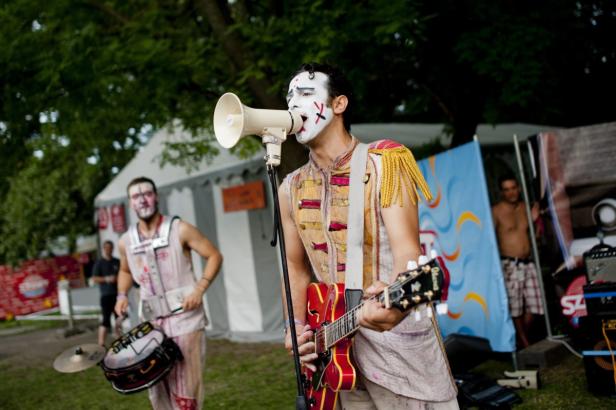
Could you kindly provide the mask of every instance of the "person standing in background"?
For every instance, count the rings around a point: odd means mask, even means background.
[[[492,214],[498,240],[501,260],[506,288],[508,293],[510,314],[514,322],[519,346],[524,349],[529,346],[529,331],[532,325],[534,315],[543,315],[544,313],[538,281],[538,273],[534,262],[531,258],[531,243],[529,235],[529,223],[526,212],[525,205],[520,196],[520,188],[514,175],[505,175],[499,179],[499,186],[501,193],[501,200],[492,209]],[[531,209],[531,215],[535,224],[539,217],[539,208],[536,202]]]
[[[114,307],[116,303],[117,293],[117,279],[120,263],[118,258],[112,257],[114,246],[113,242],[106,240],[103,245],[103,257],[97,260],[93,268],[92,276],[94,283],[99,284],[100,296],[100,303],[102,314],[102,322],[99,327],[98,336],[98,344],[104,346],[108,334],[111,327],[111,316],[114,312]],[[115,335],[119,336],[119,321],[115,321]]]

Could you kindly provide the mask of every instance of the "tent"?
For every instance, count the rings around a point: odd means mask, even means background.
[[[147,176],[156,182],[159,193],[161,212],[176,215],[198,227],[223,253],[225,260],[218,278],[206,293],[204,307],[209,318],[208,335],[241,341],[282,340],[283,318],[280,287],[280,267],[278,250],[271,247],[273,211],[262,151],[243,161],[221,148],[220,154],[210,162],[203,161],[195,172],[189,173],[182,167],[167,165],[160,169],[158,158],[166,141],[177,141],[189,138],[180,127],[159,129],[136,155],[96,197],[95,206],[100,210],[123,205],[123,216],[131,224],[137,221],[128,205],[126,186],[134,177]],[[351,132],[364,142],[385,138],[395,139],[411,147],[438,140],[444,144],[449,143],[442,124],[355,124]],[[265,188],[265,208],[226,212],[223,205],[223,191],[227,188],[261,180]],[[538,133],[547,127],[527,124],[503,124],[496,126],[479,126],[478,133],[482,144],[511,144],[513,134],[525,136]],[[103,227],[99,225],[99,244],[108,239],[116,243],[121,233],[111,223]],[[204,267],[202,259],[193,254],[193,264],[198,276]]]

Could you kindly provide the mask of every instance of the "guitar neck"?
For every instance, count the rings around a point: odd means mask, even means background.
[[[328,348],[333,346],[345,337],[347,337],[359,329],[360,313],[365,302],[362,302],[339,318],[325,327],[321,329],[317,335],[317,339],[323,338],[322,343]],[[383,292],[373,297],[377,299],[380,303],[385,303],[385,294],[389,294],[396,285],[395,284],[387,287],[387,292]]]
[[[375,299],[388,308],[395,307],[404,312],[421,303],[428,302],[438,299],[441,293],[442,272],[437,264],[429,263],[421,265],[418,269],[401,273],[393,283],[388,286],[380,293],[370,298]],[[328,349],[359,329],[360,314],[365,302],[362,302],[331,323],[327,324],[319,329],[316,335],[317,347]]]

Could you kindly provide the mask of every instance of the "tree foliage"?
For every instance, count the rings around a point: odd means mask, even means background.
[[[456,145],[473,137],[477,123],[523,121],[569,126],[613,120],[613,109],[600,98],[614,94],[616,6],[607,0],[578,1],[562,0],[493,2],[486,0],[387,0],[298,0],[292,1],[217,0],[5,0],[0,7],[0,230],[0,260],[35,256],[50,237],[92,230],[93,198],[144,141],[144,130],[159,128],[177,119],[196,137],[187,144],[170,144],[162,160],[194,167],[203,156],[215,156],[218,148],[207,135],[216,101],[226,91],[236,92],[245,104],[261,108],[283,108],[287,81],[301,62],[326,61],[342,66],[354,85],[358,104],[355,108],[355,122],[415,121],[448,123]],[[306,152],[293,141],[284,144],[283,173],[297,166]],[[248,145],[237,149],[247,153],[255,141],[246,140]]]

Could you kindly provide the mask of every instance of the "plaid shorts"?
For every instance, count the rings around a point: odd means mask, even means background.
[[[516,260],[512,258],[505,258],[501,260],[503,269],[504,279],[508,295],[510,313],[512,317],[520,317],[526,310],[534,314],[544,314],[538,282],[536,268],[533,262],[528,261]]]

